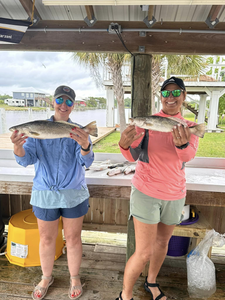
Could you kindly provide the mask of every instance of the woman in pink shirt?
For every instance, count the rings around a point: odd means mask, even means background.
[[[185,163],[194,158],[198,147],[198,137],[190,133],[189,127],[196,124],[185,119],[181,115],[180,111],[182,104],[186,97],[186,89],[182,79],[174,77],[171,77],[162,84],[161,93],[162,110],[155,116],[168,117],[173,116],[186,122],[187,126],[178,125],[173,128],[172,132],[161,132],[142,129],[133,125],[128,126],[122,133],[119,143],[120,149],[124,157],[129,161],[134,161],[138,160],[135,173],[132,180],[132,186],[130,200],[130,214],[133,218],[135,230],[135,235],[136,247],[135,252],[127,262],[124,274],[123,289],[119,296],[116,300],[133,300],[132,295],[133,287],[135,283],[148,261],[150,261],[148,273],[144,285],[145,290],[151,294],[153,300],[166,300],[167,298],[161,290],[156,282],[157,276],[165,258],[168,250],[168,244],[173,232],[174,228],[182,219],[182,210],[185,203],[186,192],[185,167]]]

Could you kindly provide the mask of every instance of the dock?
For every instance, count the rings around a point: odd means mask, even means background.
[[[82,284],[85,283],[82,300],[115,300],[118,296],[122,288],[124,271],[126,256],[126,247],[83,243],[83,255],[80,273]],[[0,256],[0,299],[21,300],[31,299],[31,293],[34,287],[33,284],[34,282],[38,283],[41,277],[42,272],[40,267],[21,267],[16,265],[10,264],[5,256]],[[169,299],[189,300],[187,285],[187,273],[185,256],[180,258],[166,258],[158,277],[158,282],[160,286]],[[54,265],[53,274],[55,280],[53,284],[49,289],[48,293],[45,298],[47,300],[64,300],[68,299],[69,279],[69,273],[67,265],[66,254],[64,254],[56,260]],[[216,258],[212,257],[217,271],[217,290],[215,294],[207,299],[212,300],[225,299],[225,288],[224,284],[225,270],[224,260],[219,262]],[[140,276],[135,285],[134,290],[134,300],[150,300],[150,295],[144,289],[143,285],[145,278]]]
[[[92,143],[94,144],[98,142],[102,139],[110,134],[116,130],[116,128],[114,127],[98,127],[98,137],[90,136]],[[12,150],[13,149],[13,145],[10,139],[11,133],[12,132],[8,132],[0,135],[0,149],[8,149]]]

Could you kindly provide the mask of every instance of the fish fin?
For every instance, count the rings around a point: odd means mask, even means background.
[[[62,123],[60,124],[70,125],[72,127],[77,127],[75,124],[64,121],[56,121],[56,123]]]
[[[97,137],[98,137],[98,131],[96,123],[96,121],[94,121],[90,123],[84,127],[82,128],[91,135]]]
[[[204,123],[200,123],[202,124],[198,124],[190,127],[189,126],[191,133],[201,138],[203,138],[205,133],[205,125]]]
[[[40,134],[36,132],[29,131],[30,133],[31,134],[35,136],[39,136]]]
[[[174,117],[170,116],[172,117],[167,117],[167,118],[175,121],[185,126],[187,126],[187,123],[183,120],[176,117]]]

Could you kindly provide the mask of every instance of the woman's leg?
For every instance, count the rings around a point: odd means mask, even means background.
[[[63,216],[63,225],[67,248],[67,252],[68,266],[71,278],[72,277],[76,276],[79,274],[80,264],[81,266],[82,252],[82,248],[81,233],[84,215],[82,217],[70,219],[71,218],[64,218]],[[81,285],[80,279],[78,278],[76,279],[72,279],[72,286],[77,286]],[[74,297],[82,292],[78,289],[74,291]]]
[[[156,240],[157,228],[158,224],[146,224],[139,221],[134,217],[133,218],[135,230],[135,238],[136,246],[135,253],[131,256],[126,265],[124,275],[122,296],[123,300],[130,300],[132,297],[133,286],[143,270],[146,264],[150,259],[153,253],[153,248]]]
[[[161,222],[157,224],[157,233],[154,245],[154,251],[151,253],[150,262],[147,281],[149,282],[147,283],[156,283],[156,279],[162,265],[167,253],[168,249],[168,244],[173,232],[175,225],[166,225]],[[157,287],[149,287],[152,292],[154,299],[161,293]],[[162,300],[166,300],[168,298],[164,297],[163,296]]]
[[[54,264],[55,253],[56,249],[56,240],[58,233],[58,226],[59,220],[51,221],[44,221],[37,218],[38,227],[40,236],[39,251],[40,258],[42,271],[44,276],[48,277],[51,276]],[[48,286],[49,280],[45,279],[43,279],[38,285],[42,287],[46,287]]]

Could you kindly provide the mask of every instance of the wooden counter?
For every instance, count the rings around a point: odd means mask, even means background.
[[[86,173],[86,179],[90,194],[90,208],[84,220],[84,229],[120,232],[127,232],[127,222],[129,214],[129,201],[132,175],[127,175],[121,174],[111,177],[106,174],[108,170],[98,171],[88,170]],[[186,204],[195,205],[207,218],[214,229],[222,233],[225,233],[225,223],[224,218],[225,208],[225,159],[215,158],[197,158],[186,164],[186,169],[187,191]],[[0,150],[0,195],[3,213],[4,218],[8,218],[12,215],[21,210],[30,208],[29,202],[34,174],[34,168],[32,165],[25,168],[18,165],[11,150]],[[125,162],[124,157],[120,154],[95,153],[95,161],[104,161],[109,159],[113,162]]]

